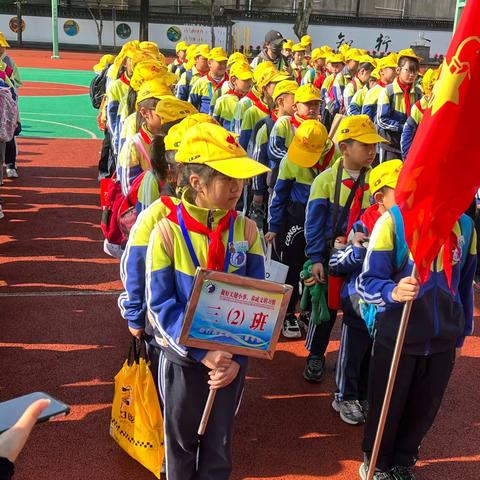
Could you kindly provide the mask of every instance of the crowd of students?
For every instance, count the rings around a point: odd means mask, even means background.
[[[423,439],[434,420],[460,347],[473,328],[473,283],[476,267],[476,237],[471,218],[463,215],[455,225],[451,239],[435,260],[430,280],[422,286],[412,274],[413,263],[405,246],[401,213],[395,205],[394,188],[439,72],[423,69],[420,58],[410,48],[378,58],[344,44],[336,52],[328,46],[314,48],[308,34],[295,44],[273,30],[265,35],[265,48],[250,64],[240,51],[228,56],[223,48],[177,43],[175,60],[168,65],[155,43],[134,41],[125,44],[117,57],[105,56],[95,68],[97,75],[91,90],[102,95],[98,121],[105,134],[99,176],[108,180],[105,251],[121,259],[120,271],[125,291],[119,297],[119,308],[133,336],[147,338],[151,347],[159,353],[158,380],[165,421],[167,479],[228,479],[232,468],[231,445],[233,422],[245,382],[246,358],[226,352],[189,348],[179,343],[179,333],[197,266],[263,279],[265,245],[271,243],[277,260],[289,266],[287,281],[294,289],[281,334],[287,338],[300,338],[305,329],[307,354],[303,378],[316,384],[324,378],[326,352],[339,311],[343,312],[339,357],[336,366],[336,385],[332,406],[346,424],[365,424],[361,478],[366,478],[403,303],[415,299],[394,394],[374,479],[415,479],[413,468]],[[199,446],[196,432],[210,388],[218,390],[208,429]],[[302,290],[318,285],[320,314],[311,315],[312,305],[298,308]],[[248,245],[240,265],[231,253]]]

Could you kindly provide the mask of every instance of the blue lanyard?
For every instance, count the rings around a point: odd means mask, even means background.
[[[179,204],[177,208],[177,215],[179,224],[186,244],[191,257],[193,263],[196,268],[200,268],[200,264],[192,243],[187,229],[184,222],[182,215],[182,204]],[[230,252],[230,245],[233,241],[234,231],[234,226],[235,220],[234,215],[231,215],[230,222],[229,231],[229,235],[224,265],[224,271],[228,273],[228,271],[231,253]]]

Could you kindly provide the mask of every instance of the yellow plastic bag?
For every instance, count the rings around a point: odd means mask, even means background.
[[[163,420],[158,397],[146,354],[145,341],[132,338],[129,355],[122,368],[115,377],[115,386],[110,427],[110,434],[122,449],[159,478],[164,455],[164,437]]]

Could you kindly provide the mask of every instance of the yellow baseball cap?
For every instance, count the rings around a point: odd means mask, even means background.
[[[351,116],[345,117],[340,123],[336,135],[336,142],[338,143],[350,139],[366,144],[387,143],[389,142],[379,135],[376,130],[375,126],[368,115],[357,115],[355,116]]]
[[[283,44],[283,49],[286,50],[292,50],[294,45],[292,40],[286,40]]]
[[[161,54],[158,46],[155,42],[147,41],[141,41],[139,45],[140,50],[145,51],[147,51],[155,55]]]
[[[241,80],[248,80],[253,79],[253,72],[249,64],[245,62],[237,62],[232,65],[229,76],[231,77],[235,77]]]
[[[375,79],[379,79],[380,77],[380,69],[377,67],[371,72],[370,77],[370,78]]]
[[[228,55],[223,48],[219,47],[218,47],[211,49],[209,53],[208,59],[211,60],[218,61],[216,62],[228,61]]]
[[[158,102],[155,109],[155,113],[160,117],[163,124],[177,121],[199,112],[191,103],[179,99],[173,96],[163,96]]]
[[[288,159],[292,162],[302,167],[309,168],[313,167],[319,160],[325,148],[328,138],[328,133],[324,125],[317,120],[305,120],[296,130],[295,135],[288,149]]]
[[[432,93],[435,82],[439,79],[440,69],[428,69],[425,73],[422,80],[422,89],[423,87],[424,94],[428,95]]]
[[[254,70],[253,74],[254,82],[257,84],[258,80],[266,69],[275,68],[276,68],[273,63],[273,62],[269,61],[265,61],[257,65],[257,66]]]
[[[304,47],[312,45],[312,37],[309,35],[303,35],[300,42]]]
[[[187,131],[180,145],[175,158],[178,163],[189,163],[206,165],[223,174],[229,177],[239,179],[247,179],[270,171],[270,169],[259,162],[249,158],[245,150],[240,146],[236,137],[221,126],[208,123],[203,123],[192,127]]]
[[[350,50],[350,46],[348,44],[344,43],[342,43],[338,49],[338,50],[341,54],[346,55],[346,53]]]
[[[377,68],[380,70],[384,68],[397,68],[398,60],[396,54],[391,54],[379,60],[377,64]]]
[[[345,63],[345,59],[343,55],[342,54],[338,54],[330,53],[326,60],[327,63]]]
[[[206,44],[200,44],[202,45],[198,45],[194,53],[194,58],[198,57],[199,56],[203,56],[203,57],[208,59],[209,58],[210,50],[209,46]]]
[[[150,98],[155,98],[159,99],[165,96],[173,96],[171,89],[159,78],[155,78],[151,80],[144,81],[141,85],[137,94],[136,106],[138,110],[139,103]]]
[[[327,57],[328,53],[321,48],[314,48],[311,54],[311,61],[313,62],[319,59],[324,59]]]
[[[113,64],[115,60],[115,56],[113,55],[108,54],[102,56],[97,64],[93,66],[93,70],[97,73],[101,72],[102,71],[109,65]],[[0,46],[6,47],[5,46],[1,44],[1,39],[0,42]]]
[[[355,61],[359,61],[359,59],[362,55],[362,53],[359,49],[355,48],[350,48],[346,51],[345,56],[345,60],[348,61],[352,60]]]
[[[359,56],[358,55],[358,60],[359,64],[368,63],[375,67],[376,65],[376,61],[370,55],[364,54]]]
[[[165,138],[165,146],[166,150],[178,150],[179,147],[184,137],[186,132],[192,127],[200,123],[209,123],[219,125],[219,124],[214,118],[207,114],[203,113],[195,113],[186,117],[180,122],[169,129],[168,133]]]
[[[233,52],[229,57],[227,62],[227,66],[230,66],[238,62],[247,62],[247,60],[244,54],[240,52]]]
[[[294,102],[297,103],[307,103],[311,101],[321,101],[321,91],[312,84],[308,83],[307,84],[300,86],[296,92]]]
[[[294,80],[283,80],[276,84],[272,97],[275,102],[280,95],[284,94],[295,94],[299,88],[298,83]]]
[[[138,63],[136,66],[129,84],[137,93],[143,83],[143,82],[155,79],[156,78],[160,79],[165,85],[169,87],[175,83],[178,80],[176,76],[167,70],[167,67],[155,59],[151,59]]]
[[[3,33],[4,32],[0,32],[0,47],[4,47],[5,48],[10,47],[10,46],[5,37]]]
[[[157,62],[161,62],[160,61],[157,56],[148,51],[146,51],[138,50],[134,55],[132,59],[131,60],[131,66],[134,71],[137,65],[138,64],[147,60],[155,59]]]
[[[412,48],[407,48],[409,49],[404,49],[398,52],[398,60],[399,62],[402,57],[407,57],[412,58],[420,62],[424,59],[423,58],[418,56],[417,55]]]
[[[386,186],[395,189],[398,181],[399,175],[403,166],[402,160],[398,159],[395,159],[387,161],[380,164],[371,170],[369,178],[369,188],[372,195],[377,192],[382,188]]]
[[[187,51],[188,47],[187,43],[184,41],[182,41],[177,43],[175,48],[177,53],[180,51]]]
[[[279,82],[283,80],[286,80],[291,78],[286,72],[280,71],[275,67],[271,67],[264,70],[260,76],[257,81],[257,85],[260,89],[266,86],[270,83]]]
[[[292,52],[305,52],[306,48],[306,46],[305,45],[301,43],[296,43],[298,44],[293,45],[292,50]]]
[[[188,46],[186,50],[186,56],[187,60],[189,60],[193,59],[195,51],[197,50],[198,46],[197,44],[192,44]]]
[[[320,47],[323,51],[327,53],[329,52],[333,52],[332,46],[331,48],[329,45],[324,45]]]

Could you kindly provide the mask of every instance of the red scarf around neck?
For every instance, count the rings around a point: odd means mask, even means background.
[[[210,82],[214,85],[214,92],[215,92],[222,87],[224,83],[228,80],[228,77],[225,73],[221,80],[217,83],[215,79],[210,75],[210,72],[207,72],[207,77]]]
[[[386,83],[382,82],[381,80],[377,80],[377,84],[384,88],[386,87]]]
[[[352,204],[350,208],[346,233],[346,236],[348,236],[354,223],[359,219],[361,212],[364,192],[369,191],[369,185],[364,183],[363,189],[361,185],[356,190]],[[344,179],[342,183],[351,190],[356,182],[351,178],[347,178],[349,179]]]
[[[254,105],[258,108],[263,112],[268,115],[271,113],[268,107],[263,103],[261,99],[256,96],[251,90],[247,95],[247,97],[251,99]]]
[[[297,113],[294,113],[291,117],[291,123],[294,127],[296,129],[306,120],[308,119],[303,117]]]
[[[364,211],[360,218],[361,222],[366,226],[369,235],[371,234],[375,225],[377,221],[382,215],[379,210],[379,204],[374,204]]]
[[[411,113],[411,106],[410,91],[412,87],[411,85],[406,85],[402,83],[398,78],[397,82],[404,94],[405,103],[406,107],[406,116],[409,117]]]
[[[238,92],[233,89],[231,89],[226,93],[229,95],[233,95],[239,98],[240,99],[244,97],[246,95]]]
[[[125,72],[121,75],[120,79],[122,82],[128,86],[130,86],[130,80]]]
[[[145,129],[146,128],[142,125],[140,128],[139,132],[142,139],[147,145],[150,145],[152,143],[152,139],[148,133]]]

